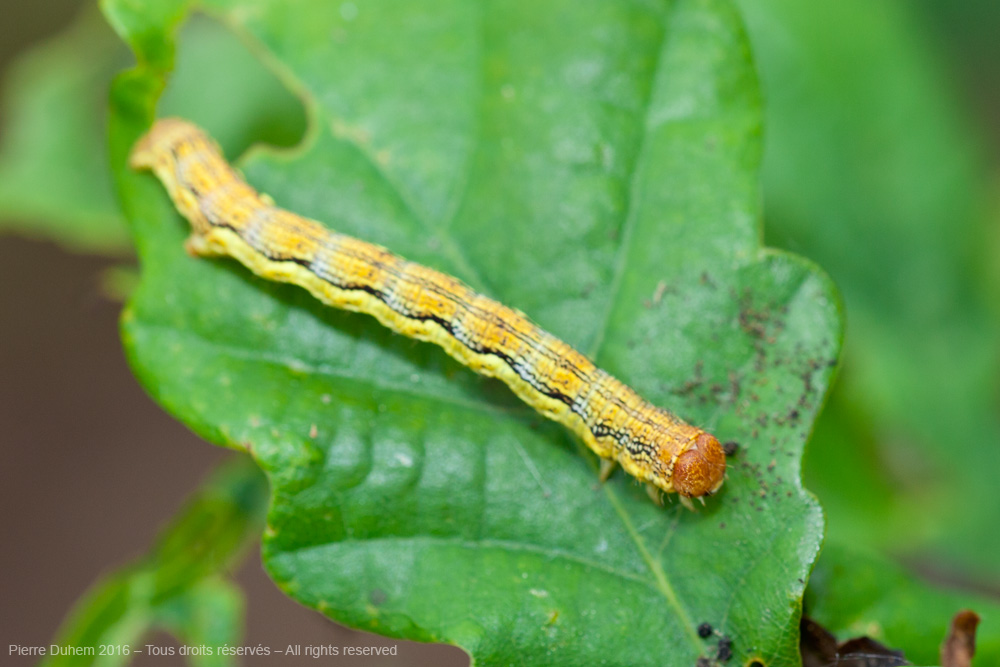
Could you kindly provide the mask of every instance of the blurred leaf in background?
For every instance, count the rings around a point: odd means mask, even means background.
[[[789,0],[741,1],[761,69],[767,104],[764,180],[766,229],[769,242],[806,254],[827,268],[844,293],[848,311],[848,329],[842,376],[813,436],[806,460],[806,485],[818,493],[828,517],[829,539],[876,546],[946,571],[961,571],[974,580],[1000,582],[1000,512],[995,475],[1000,466],[998,294],[988,279],[992,257],[987,232],[988,175],[982,134],[958,105],[957,87],[909,2],[849,0],[836,3],[805,4]]]
[[[5,120],[0,147],[0,232],[14,232],[34,238],[51,239],[72,250],[120,255],[127,253],[131,245],[112,190],[107,160],[106,133],[107,95],[111,77],[131,60],[128,52],[98,12],[91,7],[66,32],[24,53],[6,73],[2,99]]]
[[[923,32],[931,35],[936,54],[948,65],[948,77],[959,82],[965,93],[960,96],[975,113],[978,119],[977,125],[992,138],[991,163],[996,171],[1000,150],[1000,78],[1000,41],[996,38],[1000,25],[1000,4],[992,0],[962,0],[958,2],[940,2],[936,0],[913,0],[909,5],[914,9],[914,13],[928,29]]]
[[[163,531],[148,555],[95,585],[76,606],[52,643],[79,647],[124,646],[143,651],[143,641],[154,631],[168,631],[186,645],[216,647],[238,643],[243,631],[243,599],[240,590],[225,575],[262,531],[267,498],[267,481],[250,457],[238,456],[218,468]],[[113,655],[59,655],[46,657],[40,664],[45,667],[73,667],[128,664],[137,655],[132,652]],[[215,649],[209,654],[195,656],[190,662],[201,667],[225,667],[235,662]]]

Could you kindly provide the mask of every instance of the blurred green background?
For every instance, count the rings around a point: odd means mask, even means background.
[[[825,5],[794,0],[740,0],[757,59],[768,112],[762,181],[766,241],[814,259],[832,276],[844,294],[848,324],[840,376],[808,448],[804,468],[806,485],[820,497],[832,548],[885,554],[931,583],[1000,596],[1000,494],[993,479],[1000,469],[1000,3],[986,0],[843,0]],[[128,291],[128,273],[106,271],[129,253],[103,161],[103,97],[109,77],[129,61],[126,52],[95,12],[84,12],[74,24],[80,3],[49,0],[6,13],[0,55],[3,60],[4,102],[0,129],[0,276],[3,286],[2,469],[18,483],[4,484],[4,508],[14,508],[22,549],[0,568],[6,590],[23,590],[17,610],[7,598],[3,616],[44,644],[68,606],[99,573],[150,542],[152,530],[218,458],[141,398],[116,350],[115,305],[99,295]],[[285,98],[234,91],[242,104],[258,104],[263,119],[275,99],[284,99],[275,117],[222,141],[238,151],[255,137],[291,144],[301,129],[301,115]],[[90,418],[73,387],[119,387],[120,399],[142,416],[109,433],[107,423],[118,419],[117,404],[101,419]],[[74,547],[94,551],[83,567],[48,578],[31,576],[32,601],[23,586],[24,573]],[[132,474],[143,489],[151,478],[163,485],[141,515],[136,508],[121,507],[122,479]],[[62,471],[54,444],[72,440],[103,450]],[[169,442],[173,454],[150,467],[132,447],[138,439]],[[119,500],[91,501],[99,509],[66,508],[66,488],[76,497],[98,499],[118,484]],[[119,531],[118,547],[103,550],[80,543]],[[219,32],[190,38],[193,45],[233,40]],[[250,58],[238,45],[217,48],[234,58]],[[202,70],[211,58],[194,55],[188,67]],[[39,524],[56,526],[44,541],[36,538]],[[175,466],[169,480],[155,474],[157,465]],[[133,467],[107,475],[124,455]],[[74,23],[53,42],[42,41]],[[178,456],[175,441],[190,443]],[[135,536],[136,522],[151,527]]]
[[[997,157],[996,91],[999,59],[994,36],[999,14],[995,3],[925,4],[842,2],[817,6],[783,0],[742,3],[753,36],[767,103],[767,132],[764,173],[765,231],[768,242],[810,256],[830,273],[845,297],[848,324],[841,374],[805,458],[806,484],[819,495],[828,517],[828,539],[885,550],[936,576],[964,578],[995,587],[1000,581],[1000,535],[988,527],[1000,525],[1000,503],[992,473],[1000,464],[1000,349],[998,332],[996,167]]]

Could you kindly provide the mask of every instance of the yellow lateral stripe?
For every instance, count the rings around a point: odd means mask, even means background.
[[[475,372],[500,379],[522,400],[542,414],[567,426],[601,457],[620,463],[629,474],[666,492],[676,492],[687,498],[714,494],[722,484],[726,466],[724,451],[715,437],[650,404],[570,346],[535,325],[524,314],[477,293],[454,277],[406,260],[377,245],[332,232],[322,224],[274,206],[268,198],[260,195],[226,162],[216,144],[202,130],[182,119],[162,119],[134,147],[129,164],[134,168],[152,168],[193,230],[186,247],[194,254],[231,256],[264,278],[300,285],[327,305],[370,314],[391,329],[409,337],[434,343]]]

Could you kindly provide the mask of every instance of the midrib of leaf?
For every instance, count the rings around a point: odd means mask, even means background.
[[[451,228],[468,194],[471,180],[472,166],[482,144],[483,124],[486,80],[485,67],[486,59],[484,55],[488,49],[485,45],[486,37],[484,1],[476,4],[478,10],[477,33],[476,44],[478,48],[477,69],[478,73],[477,82],[478,111],[475,115],[476,127],[473,139],[466,157],[466,168],[459,172],[461,179],[454,189],[454,194],[445,205],[442,217],[441,231],[447,233]]]
[[[590,359],[597,361],[609,326],[617,295],[620,291],[628,265],[627,261],[637,213],[634,204],[638,197],[639,181],[636,177],[644,160],[649,132],[649,117],[655,86],[663,60],[663,55],[667,45],[667,32],[669,28],[672,11],[663,17],[664,25],[657,46],[656,61],[652,71],[643,113],[643,131],[638,149],[630,171],[630,190],[620,237],[621,243],[616,254],[614,270],[611,287],[604,312],[600,317],[601,325],[597,330],[595,339],[587,353]],[[672,3],[672,9],[676,9],[676,3]]]
[[[606,496],[620,518],[628,533],[638,549],[643,560],[647,565],[654,578],[655,588],[667,601],[669,605],[673,608],[696,652],[700,652],[700,644],[694,625],[690,619],[660,563],[650,552],[647,547],[646,542],[636,531],[628,514],[622,504],[619,496],[609,484],[604,484],[603,488]]]

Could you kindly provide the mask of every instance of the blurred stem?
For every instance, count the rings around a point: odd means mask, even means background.
[[[49,655],[40,664],[44,666],[126,664],[139,646],[135,644],[153,628],[164,628],[182,640],[221,644],[236,640],[242,632],[242,599],[237,589],[219,575],[236,565],[252,540],[258,537],[264,525],[268,486],[264,475],[250,457],[240,456],[222,464],[188,500],[177,515],[164,529],[147,555],[101,580],[77,603],[53,641],[60,646],[95,650],[96,656]],[[225,622],[219,624],[214,636],[205,636],[196,623],[189,623],[185,616],[197,615],[199,606],[211,606]],[[109,645],[130,647],[127,653],[100,656],[100,648]],[[215,660],[198,661],[203,664],[228,664],[229,660],[217,655]]]

